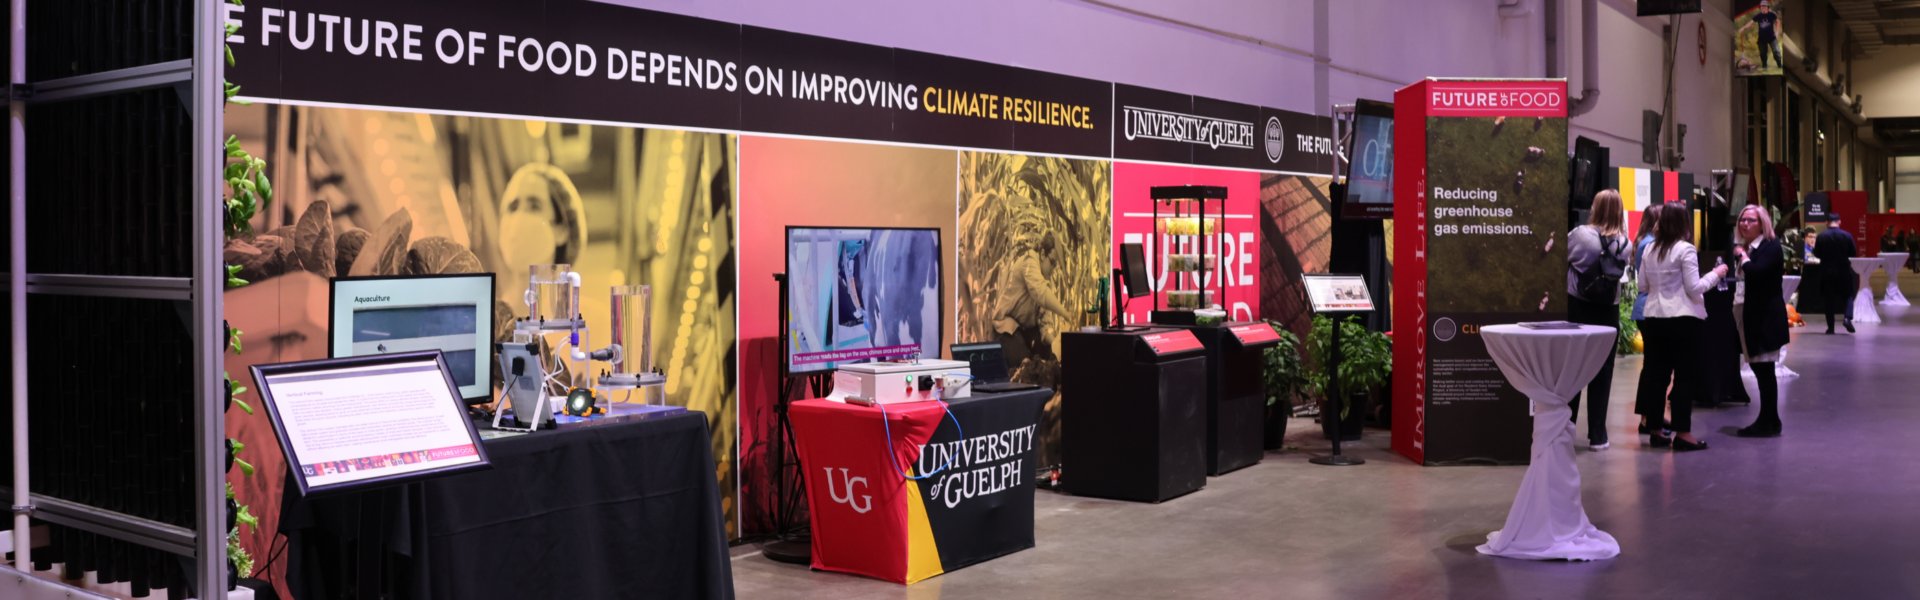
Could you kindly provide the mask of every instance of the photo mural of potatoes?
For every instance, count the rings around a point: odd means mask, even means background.
[[[504,338],[529,309],[524,299],[531,264],[567,263],[583,276],[582,311],[595,344],[608,340],[611,286],[652,285],[653,348],[657,366],[668,376],[664,401],[707,415],[730,534],[735,529],[732,504],[736,433],[734,199],[735,135],[259,103],[227,109],[227,130],[266,161],[278,193],[251,225],[261,234],[228,243],[226,257],[249,283],[226,294],[226,315],[241,330],[246,353],[229,358],[228,372],[245,373],[247,365],[325,358],[329,277],[490,272],[496,276],[494,339]],[[260,557],[270,548],[284,466],[265,418],[232,418],[228,428],[268,475],[231,480],[263,523],[243,535],[243,544]]]

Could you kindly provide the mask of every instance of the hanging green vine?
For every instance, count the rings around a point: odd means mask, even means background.
[[[266,161],[252,155],[241,146],[236,136],[230,136],[224,143],[225,162],[222,173],[227,189],[224,204],[224,239],[229,242],[253,234],[251,219],[272,204],[273,189],[266,172]],[[251,514],[248,506],[237,501],[233,487],[230,482],[226,487],[227,498],[235,507],[237,524],[227,534],[227,555],[242,576],[252,576],[254,567],[253,559],[240,543],[240,525],[257,529],[259,520]],[[252,406],[237,397],[248,390],[223,371],[224,383],[231,401],[250,415],[254,413]],[[239,457],[245,446],[237,440],[228,439],[235,465],[240,466],[243,476],[251,477],[255,472],[254,466]],[[229,326],[225,327],[227,338],[227,348],[236,355],[242,352],[242,330]],[[245,286],[248,282],[238,277],[241,265],[225,265],[226,287],[230,289]],[[226,103],[245,105],[250,103],[235,99],[241,87],[223,79],[224,99]],[[235,62],[231,46],[225,46],[225,61],[230,68]],[[225,35],[230,37],[238,31],[239,24],[226,24]],[[227,0],[237,6],[242,4],[241,0]]]

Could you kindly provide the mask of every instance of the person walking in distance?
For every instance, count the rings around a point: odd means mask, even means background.
[[[1671,408],[1670,429],[1652,433],[1650,443],[1655,448],[1671,446],[1675,452],[1707,449],[1708,445],[1691,434],[1691,414],[1694,400],[1705,391],[1700,343],[1705,331],[1706,312],[1704,294],[1724,277],[1728,267],[1720,264],[1704,276],[1700,274],[1697,250],[1687,239],[1691,232],[1691,214],[1683,204],[1666,204],[1661,207],[1655,238],[1636,276],[1640,288],[1649,291],[1643,328],[1646,348],[1636,405],[1637,412],[1651,421],[1659,416],[1664,408]],[[1669,376],[1674,381],[1671,400],[1664,391]]]
[[[1829,216],[1829,227],[1816,237],[1814,253],[1820,262],[1822,280],[1819,292],[1822,296],[1827,310],[1827,334],[1834,334],[1835,313],[1843,315],[1843,325],[1850,334],[1856,331],[1853,322],[1853,297],[1858,291],[1857,275],[1852,269],[1850,259],[1859,255],[1855,239],[1844,229],[1842,216],[1836,212]]]
[[[1568,235],[1568,262],[1569,319],[1577,324],[1618,327],[1619,284],[1627,262],[1629,244],[1624,227],[1624,214],[1619,193],[1610,189],[1596,193],[1588,224],[1576,228]],[[1614,353],[1609,352],[1601,369],[1590,382],[1585,393],[1588,406],[1588,438],[1592,450],[1605,450],[1610,446],[1606,425],[1614,365]],[[1578,419],[1581,397],[1577,394],[1572,401],[1572,418]]]
[[[1782,246],[1775,238],[1769,212],[1757,205],[1749,205],[1740,212],[1736,221],[1734,253],[1741,273],[1735,287],[1734,318],[1740,337],[1742,351],[1754,374],[1761,401],[1761,411],[1753,424],[1736,432],[1740,437],[1772,437],[1780,435],[1782,427],[1778,412],[1779,389],[1775,374],[1775,364],[1780,358],[1780,349],[1789,342],[1788,322],[1782,290],[1785,260]]]

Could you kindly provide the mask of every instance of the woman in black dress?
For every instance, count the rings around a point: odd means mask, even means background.
[[[1780,435],[1782,427],[1777,408],[1779,391],[1775,373],[1775,364],[1780,358],[1780,349],[1789,341],[1787,315],[1782,290],[1782,278],[1784,274],[1784,257],[1781,244],[1775,239],[1769,212],[1756,205],[1748,205],[1740,214],[1736,222],[1736,241],[1734,252],[1738,259],[1741,277],[1737,282],[1734,308],[1735,322],[1742,341],[1742,351],[1754,374],[1761,399],[1761,412],[1753,424],[1736,432],[1740,437],[1772,437]]]

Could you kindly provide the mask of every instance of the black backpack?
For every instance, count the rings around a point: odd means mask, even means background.
[[[1612,302],[1618,299],[1620,281],[1625,271],[1626,263],[1620,256],[1619,248],[1610,247],[1610,243],[1621,236],[1600,236],[1601,252],[1594,265],[1588,268],[1576,271],[1576,290],[1581,298],[1593,302]]]

